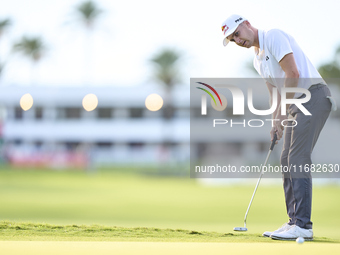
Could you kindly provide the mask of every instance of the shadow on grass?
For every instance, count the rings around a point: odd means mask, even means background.
[[[233,236],[234,238],[234,242],[239,242],[237,241],[244,242],[244,240],[251,240],[251,242],[258,242],[277,243],[284,243],[293,242],[296,240],[274,240],[268,237],[263,237],[262,235],[256,234],[234,233],[236,234],[230,233],[226,233],[225,236]],[[306,242],[319,243],[340,243],[340,240],[336,239],[333,239],[325,237],[314,237],[314,239],[315,240],[311,241],[306,240]]]

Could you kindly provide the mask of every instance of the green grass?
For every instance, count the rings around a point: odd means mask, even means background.
[[[166,229],[141,227],[135,228],[113,227],[94,225],[61,225],[11,222],[3,220],[0,224],[0,240],[10,240],[49,241],[129,241],[174,242],[212,242],[235,243],[257,243],[261,242],[266,243],[287,243],[284,241],[275,241],[257,234],[238,233],[234,232],[223,233],[203,231],[176,229]],[[312,242],[317,243],[340,243],[340,240],[318,237]]]
[[[184,229],[191,231],[225,234],[232,233],[234,238],[238,238],[238,234],[231,231],[234,227],[243,226],[243,218],[257,179],[251,180],[251,185],[211,186],[201,185],[197,180],[186,178],[174,178],[148,177],[134,174],[112,173],[108,171],[99,172],[95,174],[87,174],[83,172],[57,171],[7,170],[0,170],[0,221],[43,223],[62,225],[104,225],[108,227],[116,226],[121,228]],[[284,197],[282,187],[266,185],[270,180],[263,179],[249,214],[247,227],[249,231],[240,238],[252,238],[259,237],[262,232],[275,229],[288,220],[285,213]],[[338,201],[340,186],[314,186],[313,210],[312,219],[314,223],[314,232],[317,240],[340,240],[340,205]],[[205,235],[188,235],[192,238],[205,238]],[[8,238],[10,235],[2,235],[2,238]]]
[[[208,254],[221,255],[229,254],[238,255],[250,254],[254,255],[273,254],[277,255],[296,254],[303,255],[338,254],[340,244],[321,243],[309,242],[301,245],[294,242],[278,243],[211,243],[183,242],[89,242],[69,241],[65,242],[51,241],[0,241],[1,250],[1,254],[12,255],[22,254],[29,255],[43,254],[56,255],[75,255],[73,254],[90,255],[96,254],[105,255],[117,254],[132,255],[138,254],[155,255],[191,254],[200,255],[204,255]]]

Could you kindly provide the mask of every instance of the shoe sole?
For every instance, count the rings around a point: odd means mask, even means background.
[[[269,236],[274,240],[279,240],[290,241],[294,241],[298,238],[285,238],[274,236]],[[304,237],[304,240],[307,241],[313,241],[313,237],[309,238]]]
[[[273,234],[268,235],[264,234],[261,235],[265,237],[269,237]],[[279,231],[281,232],[277,232],[280,233],[284,231]],[[272,231],[272,233],[273,233],[273,232]]]

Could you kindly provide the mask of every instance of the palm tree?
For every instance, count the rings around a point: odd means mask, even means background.
[[[164,107],[164,119],[168,119],[172,118],[174,109],[172,103],[172,92],[174,85],[180,81],[179,64],[180,64],[181,56],[179,52],[175,50],[167,48],[161,51],[154,56],[150,61],[155,67],[155,71],[154,76],[156,80],[165,86]]]
[[[171,148],[172,138],[171,140],[172,128],[170,120],[173,117],[174,111],[172,95],[172,91],[174,87],[180,80],[179,66],[181,58],[181,54],[177,51],[169,48],[168,49],[164,49],[158,52],[150,61],[154,66],[154,76],[157,81],[164,86],[165,90],[165,95],[163,96],[164,104],[163,111],[163,115],[164,119],[162,129],[163,135],[163,139],[160,158],[161,160],[161,164],[159,169],[160,173],[165,174],[173,173],[174,169],[179,169],[181,168],[171,167],[169,163],[168,159],[171,159],[174,152]]]
[[[31,82],[32,85],[35,81],[35,77],[34,72],[37,64],[45,53],[47,49],[44,42],[43,42],[42,38],[38,37],[31,37],[23,36],[18,42],[13,45],[13,51],[21,53],[32,61]]]
[[[7,18],[5,19],[0,20],[0,40],[1,38],[6,30],[8,30],[6,29],[12,25],[11,19]],[[1,60],[0,65],[0,77],[4,69],[5,65],[5,61]]]
[[[336,51],[334,55],[334,57],[331,61],[320,66],[318,69],[319,72],[323,78],[340,78],[340,46],[339,46]],[[340,85],[339,83],[338,85]]]
[[[1,37],[8,27],[12,25],[12,23],[10,19],[9,18],[5,18],[7,19],[0,20],[0,39]]]
[[[97,5],[93,2],[91,1],[87,1],[80,4],[76,7],[76,14],[77,12],[79,18],[88,30],[92,30],[95,22],[98,18],[103,12],[103,10],[99,9]]]
[[[11,26],[12,23],[10,19],[8,18],[0,20],[0,40],[1,38],[8,27]],[[3,141],[1,129],[2,129],[2,117],[3,119],[2,112],[2,108],[0,103],[0,164],[3,159],[4,159],[2,145],[3,147]],[[5,66],[5,60],[4,62],[1,58],[0,61],[0,78],[1,76]]]
[[[80,3],[75,9],[76,15],[79,22],[84,26],[86,30],[86,45],[84,48],[85,51],[84,56],[84,82],[88,83],[92,80],[91,73],[93,60],[92,51],[92,31],[93,33],[95,23],[103,13],[103,10],[98,7],[97,4],[90,0]]]

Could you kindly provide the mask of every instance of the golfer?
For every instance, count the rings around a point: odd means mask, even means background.
[[[320,133],[328,117],[332,107],[331,95],[328,87],[316,69],[291,35],[279,29],[274,29],[266,31],[255,28],[247,19],[239,15],[231,15],[221,24],[224,38],[223,43],[225,47],[229,42],[233,42],[240,46],[246,48],[254,47],[255,53],[254,66],[257,71],[265,80],[272,100],[274,93],[277,93],[278,104],[276,110],[273,114],[273,119],[276,119],[270,132],[272,141],[276,132],[279,141],[283,137],[283,148],[281,156],[281,167],[296,167],[296,172],[292,171],[283,174],[283,183],[287,213],[290,220],[274,232],[264,232],[263,236],[279,240],[294,240],[298,237],[302,237],[308,240],[313,240],[313,234],[311,217],[312,195],[312,179],[310,171],[305,171],[311,164],[311,154]],[[280,93],[283,88],[303,88],[310,91],[311,99],[303,105],[311,115],[305,115],[295,104],[289,105],[284,109],[285,115],[281,115]],[[305,93],[287,93],[286,99],[301,98],[307,97]],[[293,119],[284,125],[293,127],[284,128],[280,123],[287,118]],[[301,173],[299,166],[308,166],[301,168]]]

